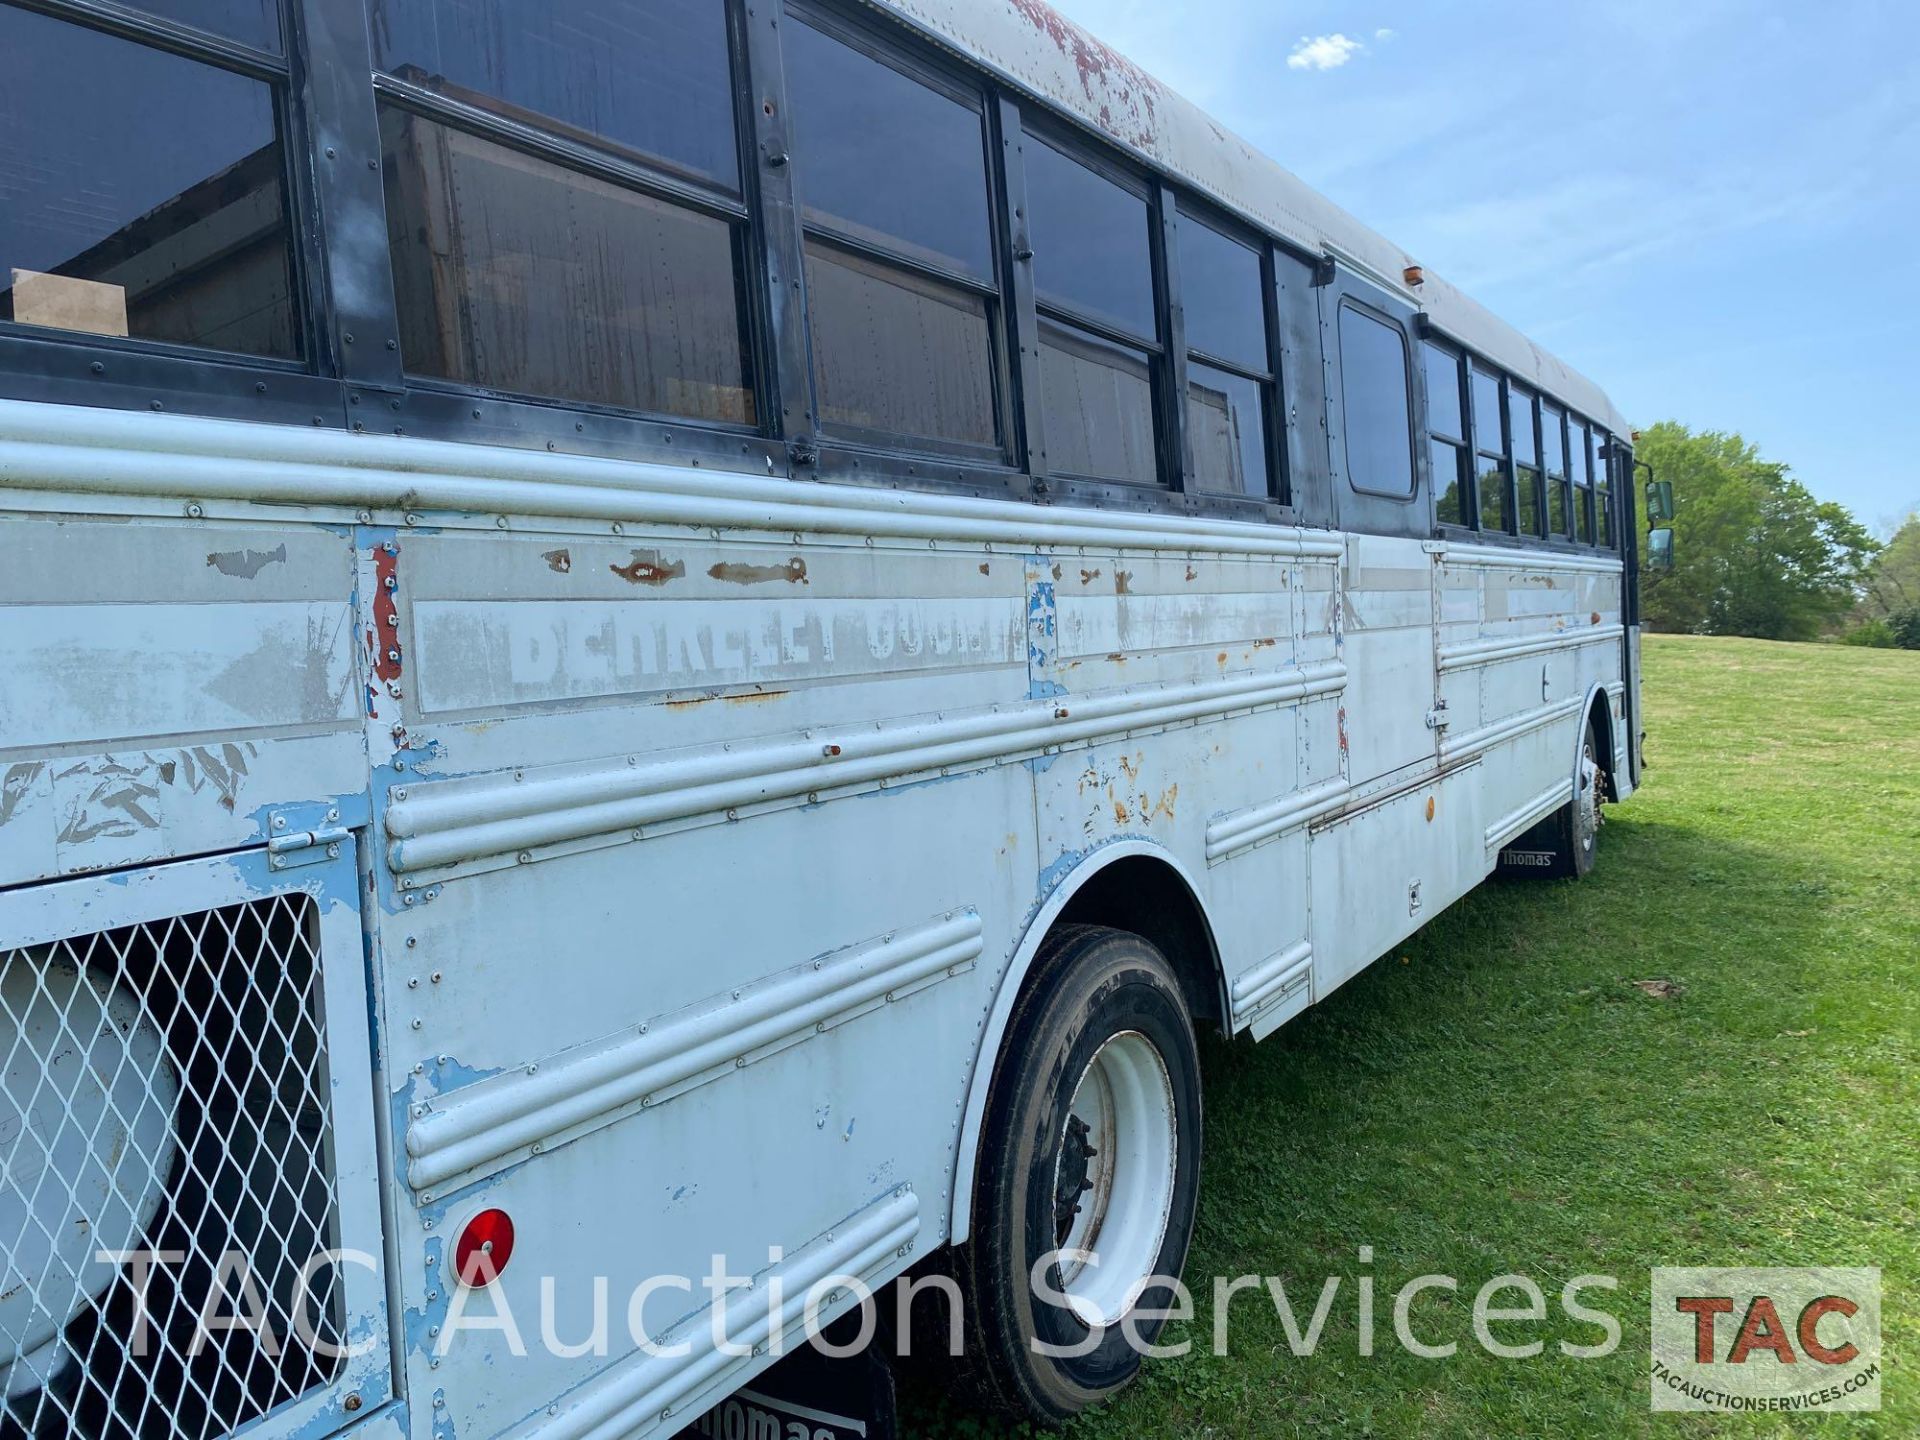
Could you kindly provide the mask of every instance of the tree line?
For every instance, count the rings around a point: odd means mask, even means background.
[[[1642,574],[1642,623],[1654,630],[1792,640],[1835,638],[1851,643],[1920,649],[1920,514],[1912,515],[1884,542],[1878,541],[1843,505],[1815,498],[1785,465],[1762,458],[1755,446],[1736,433],[1696,432],[1668,420],[1640,433],[1635,451],[1675,493],[1673,569]],[[1642,535],[1646,529],[1644,493],[1634,485]]]

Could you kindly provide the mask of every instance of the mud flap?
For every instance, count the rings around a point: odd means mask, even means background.
[[[894,1380],[881,1343],[874,1343],[858,1354],[842,1358],[823,1355],[808,1344],[793,1352],[678,1433],[674,1440],[746,1440],[750,1437],[803,1437],[807,1440],[896,1440]]]

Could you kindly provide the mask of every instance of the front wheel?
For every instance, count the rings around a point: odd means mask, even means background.
[[[980,1400],[1006,1413],[1057,1424],[1118,1390],[1132,1378],[1162,1323],[1151,1313],[1169,1308],[1191,1235],[1200,1171],[1201,1091],[1194,1027],[1178,982],[1160,951],[1138,936],[1112,929],[1076,925],[1049,936],[1011,1020],[988,1100],[970,1240],[952,1257],[964,1309],[962,1370]]]

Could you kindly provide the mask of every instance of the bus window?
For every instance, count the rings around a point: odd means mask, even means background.
[[[1268,498],[1271,492],[1268,427],[1272,374],[1264,295],[1264,264],[1259,252],[1223,234],[1190,215],[1182,214],[1178,225],[1180,276],[1189,356],[1187,410],[1193,461],[1192,489]]]
[[[402,361],[410,374],[529,395],[742,425],[756,421],[741,296],[746,207],[728,194],[738,188],[729,72],[721,7],[678,0],[660,6],[600,0],[564,26],[524,0],[375,8],[378,59],[391,75],[441,87],[445,118],[429,118],[388,100],[381,107],[384,185]],[[608,156],[591,176],[572,167],[569,147],[596,143]],[[515,119],[513,146],[492,139],[493,111]],[[684,199],[691,177],[709,182],[714,199],[697,205]],[[639,97],[662,90],[668,76],[677,113]],[[547,156],[527,152],[548,137],[557,142]],[[662,77],[660,85],[633,83],[634,74]]]
[[[1057,474],[1149,484],[1160,481],[1155,439],[1153,373],[1159,352],[1147,199],[1029,134],[1024,151],[1037,306],[1040,318],[1042,426],[1049,470]]]
[[[132,7],[195,27],[274,55],[282,53],[282,39],[279,0],[133,0]]]
[[[1404,336],[1397,328],[1351,305],[1342,305],[1339,316],[1343,416],[1349,482],[1357,491],[1402,499],[1414,494],[1414,472],[1411,439],[1409,376]]]
[[[1574,487],[1573,506],[1574,539],[1581,544],[1590,544],[1593,536],[1593,501],[1591,463],[1591,439],[1585,425],[1570,414],[1569,419],[1569,459]]]
[[[1471,389],[1479,510],[1479,529],[1489,532],[1505,532],[1510,529],[1509,474],[1500,377],[1476,365],[1472,368]]]
[[[217,56],[176,39],[164,50],[7,5],[0,8],[0,150],[9,158],[0,193],[0,319],[41,329],[162,342],[265,357],[296,358],[302,347],[276,90],[285,86],[220,69]]]
[[[796,23],[788,28],[784,50],[796,131],[795,178],[805,222],[809,327],[822,421],[827,426],[875,438],[904,437],[981,448],[998,447],[994,354],[998,304],[982,110],[976,97],[950,96],[812,25]]]
[[[1541,411],[1541,430],[1547,501],[1547,532],[1550,538],[1566,539],[1569,532],[1568,471],[1563,413],[1557,409],[1543,403]]]
[[[1513,449],[1517,505],[1516,514],[1516,530],[1520,535],[1535,536],[1542,534],[1541,523],[1543,517],[1534,395],[1509,382],[1508,394],[1509,427]]]
[[[1429,340],[1422,345],[1431,471],[1437,523],[1458,526],[1470,524],[1466,498],[1466,430],[1462,391],[1462,358],[1455,352]]]
[[[1595,484],[1596,544],[1610,549],[1616,543],[1614,531],[1615,517],[1612,512],[1611,448],[1605,433],[1597,429],[1593,433],[1595,448]]]
[[[739,167],[724,7],[709,0],[575,0],[557,7],[540,0],[371,0],[369,15],[377,69],[468,105],[563,136],[643,158],[672,173],[738,194]]]

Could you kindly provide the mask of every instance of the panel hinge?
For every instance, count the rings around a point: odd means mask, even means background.
[[[295,829],[296,821],[284,812],[272,812],[269,817],[269,863],[272,870],[283,870],[339,858],[343,844],[351,837],[348,828],[332,823],[340,819],[337,807],[329,807],[324,813],[325,823],[315,828]]]
[[[1447,712],[1447,704],[1443,699],[1425,714],[1425,723],[1427,728],[1431,730],[1442,730],[1448,728],[1450,723]]]

